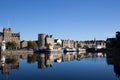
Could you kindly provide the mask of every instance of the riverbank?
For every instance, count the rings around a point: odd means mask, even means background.
[[[20,54],[18,55],[25,54],[34,54],[34,51],[32,50],[7,50],[5,51],[1,51],[1,54],[8,55],[13,55]]]

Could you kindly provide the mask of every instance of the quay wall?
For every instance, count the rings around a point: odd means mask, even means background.
[[[1,55],[19,55],[30,54],[30,55],[34,54],[34,51],[32,50],[5,50],[7,51],[2,52],[4,51],[1,51]]]

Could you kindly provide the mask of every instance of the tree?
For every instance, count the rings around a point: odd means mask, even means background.
[[[63,46],[59,43],[58,43],[55,45],[60,47]]]
[[[13,41],[14,42],[7,42],[6,44],[6,48],[9,49],[16,49],[18,45],[17,43]]]
[[[120,40],[120,32],[118,32],[120,31],[116,32],[116,39],[119,40]]]
[[[7,42],[6,44],[6,48],[9,49],[11,49],[11,42]]]
[[[115,44],[116,42],[115,46],[118,48],[120,48],[120,32],[116,32],[116,39]]]
[[[106,45],[110,45],[112,49],[113,48],[120,48],[120,32],[118,32],[120,31],[116,32],[116,38],[110,41],[109,44]]]
[[[13,41],[12,44],[13,49],[17,49],[18,44],[17,43]]]
[[[77,48],[81,48],[81,44],[79,42],[77,45]]]
[[[88,49],[89,47],[86,45],[83,46],[84,49]]]
[[[37,43],[34,41],[28,41],[28,47],[29,49],[33,49],[37,48]]]

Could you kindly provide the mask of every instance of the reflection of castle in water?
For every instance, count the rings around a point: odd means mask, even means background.
[[[32,54],[26,54],[28,53],[21,55],[16,55],[18,54],[14,55],[16,54],[12,55],[3,55],[5,56],[5,60],[4,63],[1,63],[1,60],[0,63],[0,69],[3,75],[4,74],[10,74],[10,71],[13,69],[19,69],[19,65],[21,57],[23,59],[27,59],[27,62],[31,64],[32,63],[36,62],[36,60],[38,64],[38,68],[41,69],[51,67],[53,66],[55,62],[59,62],[58,63],[62,62],[66,62],[76,60],[80,60],[84,58],[93,57],[93,58],[96,57],[104,57],[104,54],[102,53],[80,53],[70,52],[68,53],[48,53]]]
[[[11,69],[19,69],[19,63],[20,57],[17,55],[8,55],[10,56],[5,56],[5,60],[7,60],[3,63],[0,63],[0,69],[3,75],[4,74],[10,74]]]
[[[114,72],[115,72],[117,77],[120,77],[120,50],[113,50],[107,53],[107,64],[115,66],[114,67]]]
[[[13,69],[17,69],[18,71],[19,68],[20,58],[25,59],[27,59],[27,56],[32,54],[26,54],[28,53],[24,54],[21,55],[17,53],[15,54],[9,54],[11,55],[7,54],[0,54],[0,69],[2,74],[10,74],[10,71]]]
[[[46,54],[41,54],[37,57],[38,63],[38,68],[44,68],[51,67],[54,63],[54,59],[48,58],[52,55]]]
[[[48,54],[43,53],[36,55],[37,57],[38,64],[38,68],[42,68],[41,69],[43,68],[52,67],[55,62],[59,62],[58,63],[62,62],[66,62],[75,60],[79,60],[83,58],[91,57],[95,58],[96,57],[105,57],[105,54],[101,53],[78,53],[71,52],[67,53],[58,53],[60,54],[56,53],[52,53]]]

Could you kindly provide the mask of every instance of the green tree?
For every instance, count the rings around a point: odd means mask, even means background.
[[[77,45],[77,48],[81,48],[81,44],[79,42]]]
[[[13,41],[12,44],[13,49],[17,49],[18,44],[17,43]]]
[[[63,46],[59,43],[57,43],[56,46],[58,46],[62,47]]]
[[[18,44],[17,43],[13,41],[14,42],[7,42],[6,44],[6,48],[9,49],[17,49]]]
[[[88,49],[89,47],[86,45],[83,46],[84,49]]]
[[[37,43],[34,41],[28,41],[28,47],[29,49],[33,49],[37,48]]]
[[[7,42],[6,44],[6,48],[9,49],[11,49],[11,42]]]

